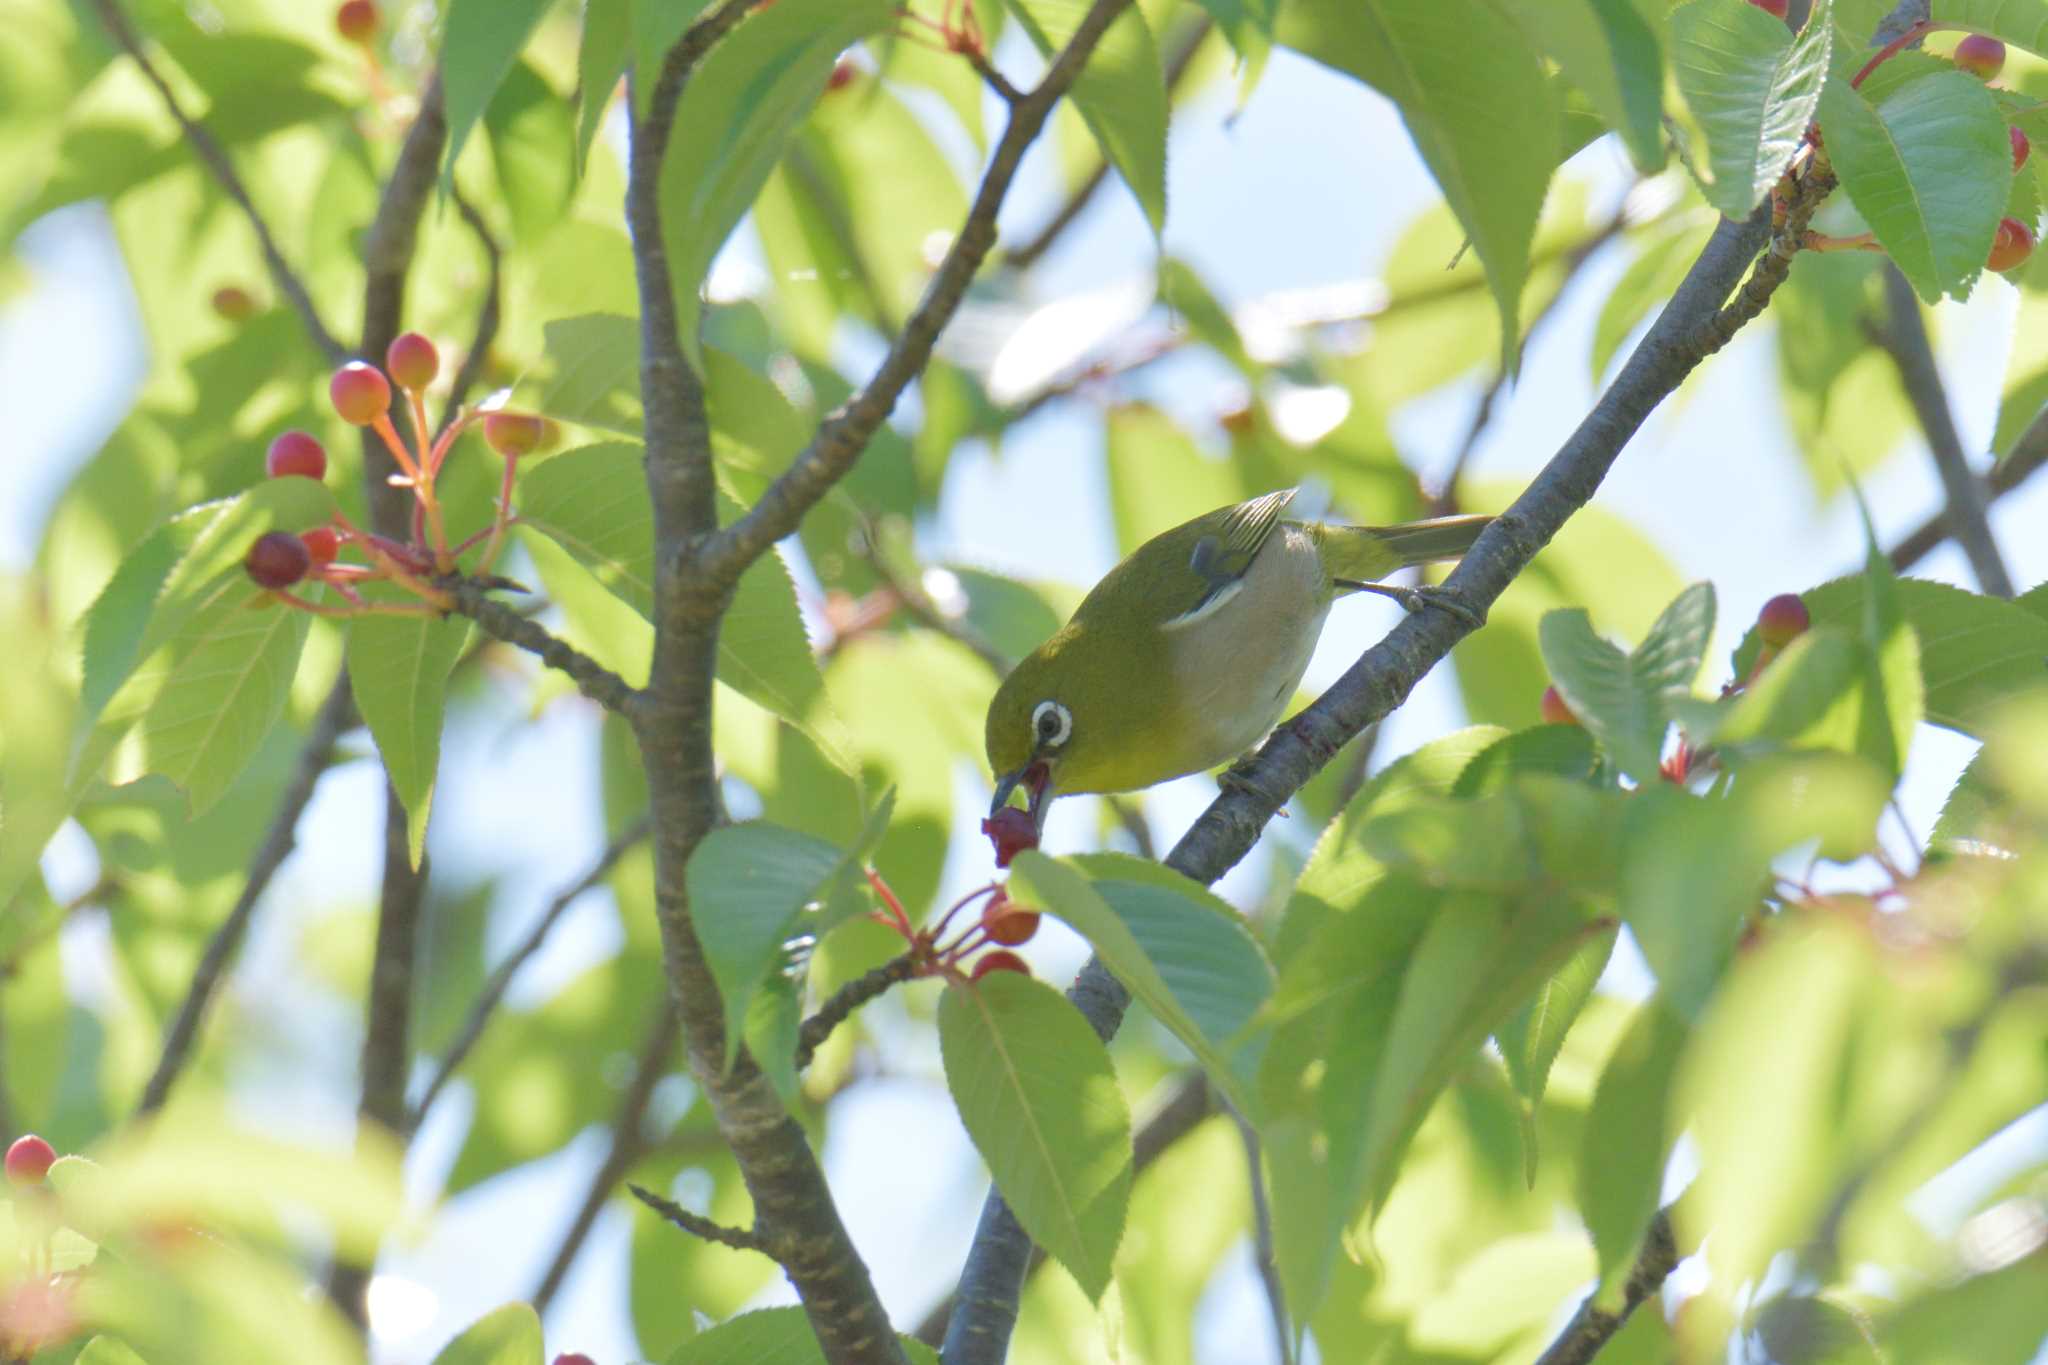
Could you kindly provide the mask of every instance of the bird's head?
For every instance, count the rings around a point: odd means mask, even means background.
[[[1034,828],[1042,830],[1049,799],[1059,788],[1059,774],[1077,742],[1086,743],[1077,729],[1073,701],[1064,695],[1049,653],[1043,649],[1022,661],[1003,681],[991,702],[986,721],[985,744],[996,787],[990,815],[1005,807],[1014,791],[1023,788]]]

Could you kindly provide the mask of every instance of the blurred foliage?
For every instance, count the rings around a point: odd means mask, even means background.
[[[875,866],[915,923],[981,870],[982,714],[999,669],[1059,626],[1078,594],[975,561],[924,562],[956,474],[1044,420],[1084,431],[1116,552],[1219,504],[1306,483],[1337,518],[1380,523],[1508,505],[1516,487],[1423,471],[1414,418],[1496,381],[1562,297],[1604,278],[1588,363],[1605,377],[1680,280],[1719,213],[1746,215],[1820,128],[1844,187],[1815,223],[1835,238],[1871,232],[1926,299],[1969,294],[2000,215],[2039,222],[2043,157],[2011,167],[2008,125],[2048,140],[2048,62],[2022,51],[1994,89],[1912,52],[1852,88],[1881,0],[1817,0],[1800,34],[1742,0],[1146,0],[1123,14],[1047,134],[1062,194],[1102,175],[1167,242],[1167,126],[1217,89],[1247,105],[1288,48],[1393,100],[1445,202],[1409,224],[1373,277],[1282,299],[1232,298],[1173,255],[1131,291],[1057,297],[1015,261],[982,270],[938,355],[844,483],[743,580],[721,633],[713,739],[735,825],[706,840],[688,871],[691,912],[735,1025],[817,1145],[881,1076],[950,1094],[997,1183],[1061,1266],[1029,1281],[1013,1359],[1175,1364],[1203,1358],[1211,1302],[1253,1262],[1256,1171],[1291,1329],[1329,1361],[1531,1361],[1582,1296],[1616,1307],[1661,1205],[1698,1270],[1637,1311],[1600,1360],[2029,1361],[2048,1335],[2048,885],[2048,598],[2003,601],[1866,567],[1805,593],[1811,629],[1710,664],[1717,600],[1611,508],[1575,515],[1451,658],[1469,726],[1385,764],[1360,740],[1299,796],[1237,907],[1125,851],[1022,859],[1011,886],[1082,935],[1141,1002],[1106,1048],[1052,989],[1015,977],[902,989],[856,1013],[798,1074],[787,1043],[800,1014],[899,949],[856,870]],[[379,756],[407,813],[408,856],[448,854],[431,881],[412,996],[416,1071],[438,1068],[539,898],[506,867],[466,864],[433,804],[448,730],[493,743],[566,711],[600,778],[607,837],[647,811],[633,736],[528,658],[424,618],[325,619],[264,603],[239,566],[257,535],[366,516],[358,444],[326,403],[326,364],[263,270],[253,232],[84,4],[0,0],[0,308],[34,276],[17,244],[46,215],[97,203],[118,245],[151,361],[145,381],[47,512],[33,561],[0,577],[0,1129],[44,1134],[68,1156],[0,1207],[0,1347],[42,1365],[366,1358],[362,1334],[313,1287],[335,1261],[359,1265],[604,1132],[630,1179],[729,1225],[751,1217],[739,1169],[679,1055],[647,1052],[667,991],[646,847],[628,845],[573,912],[604,928],[602,950],[498,1006],[460,1066],[454,1155],[421,1205],[401,1198],[399,1144],[259,1122],[316,1094],[348,1111],[376,916],[348,898],[305,906],[217,1002],[168,1109],[132,1117],[169,1023],[237,896],[334,682],[351,680],[361,722],[323,762],[337,786]],[[551,415],[565,439],[516,466],[514,577],[550,629],[636,683],[650,668],[654,532],[642,471],[638,291],[622,213],[620,74],[654,66],[697,8],[628,2],[392,5],[370,58],[293,0],[127,5],[151,58],[226,150],[333,332],[360,325],[362,244],[428,66],[443,63],[451,131],[439,188],[461,190],[501,252],[503,320],[474,395]],[[661,187],[674,283],[706,394],[722,522],[741,515],[865,378],[961,227],[1001,111],[945,37],[978,33],[1019,80],[1083,12],[1059,0],[778,4],[745,21],[694,77]],[[1878,256],[1802,253],[1772,304],[1776,396],[1817,508],[1886,465],[1912,420],[1891,364],[1873,345]],[[776,1276],[765,1258],[691,1240],[612,1190],[632,1229],[622,1305],[645,1357],[684,1363],[815,1359],[801,1313],[749,1309]],[[443,345],[443,386],[471,343],[491,266],[481,238],[438,197],[423,219],[405,321]],[[2020,297],[1994,443],[2008,454],[2048,395],[2048,263],[2008,274]],[[1982,744],[1925,842],[1886,823],[1901,772],[1926,725]],[[535,1309],[513,1302],[446,1343],[444,1365],[532,1365],[545,1357]],[[1134,1169],[1151,1097],[1194,1068],[1231,1104]],[[461,533],[487,525],[501,467],[472,434],[453,447],[440,496]],[[1936,16],[2042,52],[2048,0],[1937,0]],[[262,480],[264,443],[295,426],[327,445],[326,481]],[[1618,205],[1590,192],[1571,156],[1607,134],[1642,178]],[[1549,680],[1581,724],[1538,723]]]

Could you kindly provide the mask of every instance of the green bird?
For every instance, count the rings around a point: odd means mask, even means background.
[[[1414,608],[1426,600],[1415,590],[1381,586],[1374,581],[1402,567],[1462,556],[1492,518],[1460,515],[1385,528],[1296,521],[1282,516],[1295,491],[1284,490],[1211,512],[1152,538],[1110,571],[1082,601],[1067,624],[1017,665],[997,689],[986,718],[985,747],[996,781],[992,817],[1023,787],[1034,829],[1042,828],[1046,806],[1054,795],[1132,791],[1222,764],[1251,748],[1276,723],[1306,670],[1332,602],[1340,594],[1360,590],[1386,593]]]

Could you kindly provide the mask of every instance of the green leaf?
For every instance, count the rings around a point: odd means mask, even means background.
[[[1234,463],[1208,455],[1168,415],[1149,405],[1132,404],[1114,407],[1105,420],[1110,512],[1120,549],[1127,553],[1156,535],[1208,511],[1240,501],[1251,494]]]
[[[72,1365],[147,1365],[143,1358],[117,1339],[106,1336],[95,1336],[87,1342],[74,1361]]]
[[[454,167],[469,134],[510,72],[548,5],[548,0],[450,0],[440,52],[445,116],[449,130],[442,174],[444,188],[453,185]]]
[[[365,615],[351,622],[347,643],[347,666],[356,705],[372,734],[395,792],[407,811],[408,846],[414,868],[419,867],[436,778],[448,677],[469,643],[471,628],[467,621],[388,615]]]
[[[1587,1003],[1611,956],[1619,929],[1611,927],[1594,935],[1565,962],[1496,1033],[1496,1040],[1515,1089],[1532,1112],[1541,1104],[1551,1070],[1571,1027]]]
[[[727,1063],[736,1055],[754,995],[779,962],[806,906],[819,899],[826,885],[844,865],[841,850],[821,840],[758,820],[718,828],[704,838],[692,855],[684,873],[691,920],[725,1007]]]
[[[688,83],[675,114],[675,127],[692,131],[671,141],[659,180],[663,233],[682,344],[692,364],[702,370],[700,291],[715,256],[756,197],[805,114],[819,94],[840,51],[889,22],[895,8],[886,0],[779,0],[774,6],[752,15],[711,51]]]
[[[1501,317],[1503,367],[1512,372],[1519,352],[1521,292],[1529,274],[1530,249],[1559,147],[1557,104],[1541,63],[1515,22],[1492,0],[1446,0],[1425,4],[1386,0],[1294,0],[1282,10],[1281,40],[1305,55],[1364,80],[1400,106],[1412,137],[1482,262]]]
[[[939,1006],[940,1043],[947,1080],[967,1131],[990,1168],[993,1180],[1026,1232],[1069,1270],[1092,1301],[1099,1301],[1110,1281],[1112,1263],[1122,1235],[1133,1162],[1129,1113],[1104,1045],[1077,1009],[1054,989],[1016,972],[993,972],[971,986],[948,986]]]
[[[1009,893],[1015,900],[1050,911],[1086,938],[1116,978],[1196,1055],[1217,1085],[1248,1115],[1257,1115],[1242,1053],[1232,1046],[1272,989],[1272,970],[1233,910],[1193,883],[1165,869],[1154,871],[1141,860],[1103,854],[1075,867],[1034,852],[1020,854],[1013,865]]]
[[[1477,754],[1459,774],[1450,794],[1458,798],[1470,798],[1498,792],[1523,774],[1538,772],[1585,782],[1593,777],[1597,761],[1593,740],[1583,727],[1547,724],[1503,737]]]
[[[668,53],[694,20],[709,4],[710,0],[632,0],[632,65],[647,77],[635,81],[633,93],[638,113],[645,115]]]
[[[1670,702],[1688,696],[1712,630],[1715,606],[1711,584],[1696,584],[1686,589],[1661,615],[1637,650],[1628,655],[1594,633],[1588,614],[1576,608],[1547,613],[1538,631],[1544,661],[1561,696],[1622,769],[1643,782],[1658,772],[1664,736],[1671,719]]]
[[[559,420],[637,438],[643,428],[638,369],[640,348],[639,324],[636,319],[610,314],[589,314],[550,320],[543,325],[544,347],[554,372],[542,391],[539,408]]]
[[[564,218],[573,198],[575,167],[575,126],[566,102],[529,63],[520,62],[509,72],[485,114],[484,125],[499,185],[501,201],[510,219],[514,244],[535,243]]]
[[[1589,358],[1593,382],[1600,383],[1622,345],[1650,314],[1671,298],[1711,233],[1712,225],[1683,220],[1650,239],[1622,275],[1603,304],[1595,326]]]
[[[2048,55],[2048,7],[2039,0],[1933,0],[1929,15],[1936,25],[1959,27],[1993,36],[2038,55]]]
[[[579,177],[584,173],[591,145],[627,63],[634,12],[633,0],[585,0],[583,26],[578,59],[578,105],[575,170]]]
[[[1263,73],[1274,38],[1275,12],[1282,0],[1199,0],[1238,57],[1240,66],[1240,100],[1246,98]]]
[[[504,1305],[479,1319],[452,1341],[434,1358],[433,1365],[542,1365],[544,1346],[540,1319],[531,1304],[518,1302]]]
[[[1783,22],[1745,0],[1691,0],[1671,14],[1671,56],[1678,86],[1707,143],[1705,163],[1692,166],[1710,203],[1731,219],[1745,219],[1785,171],[1815,111],[1828,69],[1832,28],[1828,0],[1817,2],[1796,41]]]
[[[1579,1151],[1578,1204],[1598,1253],[1602,1282],[1629,1267],[1657,1206],[1670,1149],[1679,1127],[1670,1116],[1671,1084],[1689,1032],[1683,1017],[1653,996],[1642,1005],[1601,1073],[1588,1113]]]
[[[1917,79],[1873,109],[1843,78],[1830,79],[1820,99],[1819,117],[1829,156],[1849,197],[1921,297],[1931,303],[1947,292],[1963,296],[1982,269],[2014,180],[2006,124],[1983,81],[1960,71],[1947,71]]]
[[[1605,125],[1619,133],[1637,169],[1647,174],[1663,169],[1666,157],[1662,119],[1662,52],[1645,13],[1631,0],[1508,0],[1508,6],[1570,81],[1589,98]]]
[[[666,1359],[666,1365],[825,1365],[825,1358],[802,1307],[780,1307],[747,1312],[727,1320],[686,1342]],[[938,1365],[938,1356],[930,1347],[905,1336],[899,1342],[912,1365]]]
[[[1168,101],[1159,53],[1141,7],[1127,6],[1103,34],[1068,93],[1109,163],[1114,166],[1137,198],[1156,236],[1162,234],[1166,215],[1166,164]],[[1092,6],[1086,0],[1009,0],[1009,7],[1042,54],[1049,57],[1066,47]]]

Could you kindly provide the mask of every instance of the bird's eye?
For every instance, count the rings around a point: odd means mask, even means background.
[[[1047,700],[1038,704],[1033,710],[1033,724],[1036,740],[1041,747],[1056,747],[1066,742],[1072,731],[1072,715],[1065,706],[1055,701]]]

